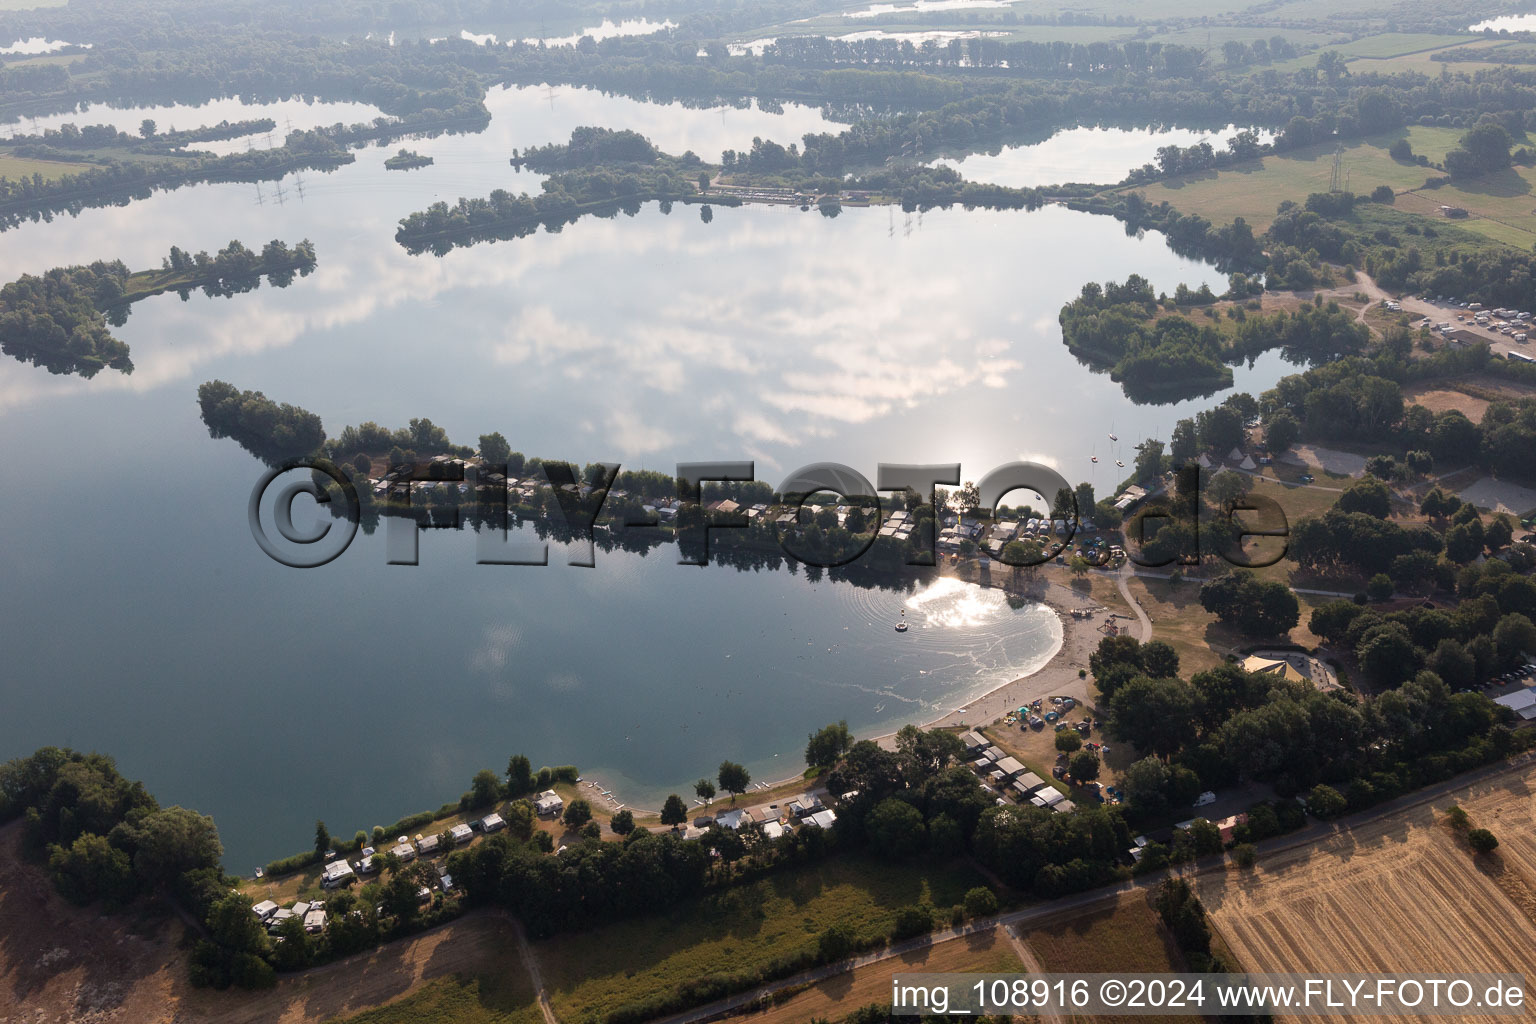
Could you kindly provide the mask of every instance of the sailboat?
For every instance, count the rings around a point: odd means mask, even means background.
[[[1117,442],[1118,440],[1118,435],[1114,431],[1114,426],[1112,421],[1110,432],[1108,434],[1109,440]]]
[[[909,627],[907,622],[904,617],[904,608],[901,613],[902,618],[895,626],[895,631],[899,633],[903,633],[907,631]]]
[[[1096,446],[1095,444],[1094,453],[1090,457],[1090,461],[1095,464],[1098,462],[1096,454]]]

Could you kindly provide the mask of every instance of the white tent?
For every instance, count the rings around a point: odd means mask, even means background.
[[[1239,447],[1234,447],[1228,455],[1228,460],[1234,462],[1239,462],[1245,457],[1243,452]]]
[[[1209,457],[1205,453],[1201,453],[1196,460],[1198,465],[1202,468],[1209,469],[1212,467],[1212,463]]]
[[[1257,465],[1251,455],[1244,457],[1238,466],[1245,470],[1255,470]]]

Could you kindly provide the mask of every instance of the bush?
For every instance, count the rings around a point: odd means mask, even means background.
[[[964,909],[966,914],[973,918],[990,916],[998,911],[999,904],[996,896],[991,889],[983,886],[978,886],[968,891],[964,897]]]
[[[1243,843],[1234,847],[1232,851],[1232,857],[1237,866],[1244,869],[1250,869],[1255,865],[1257,853],[1256,848],[1252,843]]]
[[[1457,805],[1453,805],[1446,810],[1447,819],[1451,827],[1459,831],[1466,831],[1470,825],[1469,817],[1463,808]]]
[[[852,929],[848,924],[839,923],[829,927],[820,934],[818,941],[818,955],[823,963],[832,962],[846,958],[854,948],[855,937]]]
[[[1055,737],[1055,746],[1058,751],[1067,752],[1074,752],[1080,749],[1082,745],[1082,737],[1072,729],[1065,729],[1058,732]]]
[[[1467,834],[1468,843],[1477,854],[1488,854],[1498,847],[1499,842],[1492,832],[1483,828],[1471,829]]]
[[[931,908],[920,905],[908,905],[897,911],[892,931],[893,940],[901,940],[926,934],[933,929],[933,914]]]
[[[1340,816],[1347,808],[1347,803],[1343,795],[1332,787],[1324,784],[1318,784],[1309,793],[1307,802],[1309,811],[1319,819],[1328,820]]]

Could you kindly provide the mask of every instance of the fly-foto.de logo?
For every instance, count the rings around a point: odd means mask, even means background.
[[[751,460],[677,463],[674,496],[651,504],[615,487],[621,468],[618,463],[593,463],[581,469],[565,462],[540,462],[537,475],[515,482],[505,466],[439,460],[396,465],[362,490],[347,471],[325,459],[298,459],[272,468],[258,481],[247,504],[251,532],[264,553],[283,565],[312,569],[332,562],[350,546],[362,521],[384,522],[388,565],[419,565],[421,531],[471,527],[476,535],[476,565],[547,566],[548,542],[514,535],[513,524],[542,521],[576,544],[569,565],[595,566],[595,531],[653,531],[658,540],[676,540],[682,565],[707,565],[712,534],[735,530],[809,567],[836,568],[858,562],[882,541],[900,542],[899,566],[936,566],[945,541],[982,534],[1015,491],[1036,494],[1046,507],[1004,544],[998,537],[985,557],[1009,567],[1034,567],[1071,554],[1099,567],[1110,562],[1113,547],[1102,539],[1072,548],[1082,532],[1105,533],[1092,523],[1066,479],[1052,467],[1031,461],[1009,462],[990,471],[976,483],[964,510],[935,509],[935,488],[960,484],[961,464],[879,464],[875,484],[853,467],[823,461],[792,472],[766,500],[749,506],[728,497],[705,501],[704,490],[757,482]],[[1191,463],[1173,474],[1173,485],[1139,497],[1122,526],[1125,557],[1143,567],[1198,563],[1203,552],[1249,569],[1273,564],[1285,556],[1289,525],[1279,504],[1264,495],[1238,495],[1214,509],[1202,501],[1200,468]],[[305,530],[295,524],[293,507],[302,494],[327,515]],[[962,539],[952,545],[967,554],[976,547]],[[881,508],[881,493],[897,506],[890,513]]]

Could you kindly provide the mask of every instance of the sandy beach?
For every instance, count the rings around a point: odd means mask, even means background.
[[[921,724],[925,728],[987,725],[1000,719],[1009,712],[1038,698],[1060,695],[1072,697],[1082,703],[1089,703],[1089,680],[1079,677],[1079,671],[1088,669],[1088,658],[1105,635],[1101,630],[1104,621],[1112,615],[1121,629],[1136,632],[1134,620],[1103,608],[1091,599],[1056,581],[1048,581],[1029,596],[1052,609],[1062,623],[1063,635],[1061,646],[1048,662],[1038,670],[1010,681],[970,701],[966,706]],[[1079,618],[1071,614],[1072,609],[1092,608],[1096,611],[1090,618]],[[895,733],[875,737],[883,746],[892,747]]]

